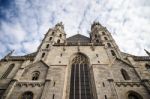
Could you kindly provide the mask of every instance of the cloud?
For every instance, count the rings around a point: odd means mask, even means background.
[[[150,35],[150,28],[149,30],[150,24],[150,1],[144,0],[104,0],[65,0],[43,0],[45,1],[37,0],[1,0],[0,3],[0,47],[0,58],[4,56],[9,51],[15,49],[15,55],[21,55],[32,52],[36,51],[36,50],[48,29],[54,26],[58,22],[63,21],[67,35],[67,37],[74,35],[78,31],[82,34],[88,36],[88,31],[90,31],[90,27],[93,21],[99,21],[103,26],[107,27],[112,34],[121,50],[125,52],[137,55],[145,55],[144,48],[150,50],[150,45],[149,41]],[[34,46],[32,50],[30,48]]]

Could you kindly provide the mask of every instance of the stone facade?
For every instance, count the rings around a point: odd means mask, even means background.
[[[66,38],[66,33],[65,33],[63,24],[61,23],[56,24],[54,27],[49,29],[39,47],[36,52],[27,55],[21,56],[11,56],[12,52],[7,54],[5,57],[0,60],[0,98],[3,99],[150,99],[150,56],[136,56],[125,53],[120,51],[112,36],[110,32],[98,22],[94,22],[91,26],[90,38],[79,34]],[[76,75],[79,78],[75,78]],[[84,89],[81,88],[84,87]]]

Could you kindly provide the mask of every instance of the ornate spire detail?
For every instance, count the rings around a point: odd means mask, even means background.
[[[150,56],[150,52],[149,52],[145,49],[144,49],[146,53]]]

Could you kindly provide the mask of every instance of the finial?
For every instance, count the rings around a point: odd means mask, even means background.
[[[145,49],[144,49],[146,53],[150,56],[150,52],[149,52]]]
[[[14,50],[10,51],[4,58],[6,58],[12,55],[14,51]]]

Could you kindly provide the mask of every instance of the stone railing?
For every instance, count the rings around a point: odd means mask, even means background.
[[[115,82],[115,84],[119,87],[124,86],[124,87],[128,86],[132,87],[135,86],[139,87],[143,84],[140,82]]]
[[[20,81],[22,82],[18,82],[17,81],[16,86],[21,87],[25,86],[26,87],[36,87],[36,86],[40,87],[44,85],[45,84],[44,81]]]

